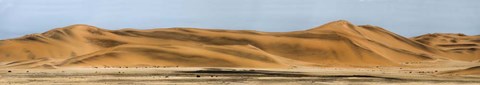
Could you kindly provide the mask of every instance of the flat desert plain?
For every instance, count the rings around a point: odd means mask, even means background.
[[[242,85],[246,84],[250,85],[281,84],[295,85],[302,84],[312,85],[339,84],[365,84],[369,85],[373,84],[384,85],[415,85],[424,84],[447,85],[478,85],[480,82],[478,75],[467,75],[449,74],[450,70],[459,68],[407,68],[389,67],[367,68],[308,68],[286,69],[266,69],[244,68],[214,68],[162,67],[158,68],[154,67],[131,67],[127,68],[74,68],[52,69],[24,69],[2,70],[0,84],[5,85],[17,85],[21,84],[38,85],[140,85],[163,84],[195,85],[202,84],[221,84]]]

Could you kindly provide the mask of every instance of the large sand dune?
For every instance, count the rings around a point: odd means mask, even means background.
[[[341,20],[328,23],[324,25],[307,30],[302,31],[284,32],[263,32],[248,30],[232,30],[210,29],[188,28],[164,28],[144,30],[129,29],[115,30],[108,30],[86,25],[74,25],[66,27],[54,29],[44,33],[27,35],[23,37],[19,38],[4,40],[0,41],[0,67],[5,68],[41,68],[74,67],[113,66],[170,66],[193,67],[236,67],[269,68],[312,67],[362,67],[385,66],[395,66],[416,67],[449,64],[449,62],[478,62],[480,58],[479,36],[472,36],[448,34],[429,34],[409,39],[388,31],[380,27],[369,25],[356,26],[346,21]]]

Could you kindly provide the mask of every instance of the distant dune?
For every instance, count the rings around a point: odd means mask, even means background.
[[[211,29],[189,28],[164,28],[144,30],[129,29],[115,30],[108,30],[86,25],[74,25],[66,27],[54,29],[44,33],[27,35],[23,37],[19,38],[4,40],[0,41],[0,67],[5,68],[47,68],[70,67],[115,66],[170,66],[193,67],[237,67],[260,68],[286,68],[307,66],[312,67],[363,67],[386,66],[432,66],[446,64],[449,62],[479,62],[480,58],[480,36],[469,36],[461,34],[429,34],[411,38],[407,38],[388,31],[380,27],[368,25],[363,25],[357,26],[348,22],[349,21],[340,20],[307,30],[288,32],[262,32],[250,30],[231,30]]]
[[[471,61],[478,61],[480,56],[480,44],[479,46],[480,40],[480,36],[468,36],[463,34],[445,33],[436,33],[432,34],[427,34],[419,36],[413,38],[411,39],[419,42],[436,48],[441,50],[446,53],[442,55],[448,56],[452,59],[458,60]]]

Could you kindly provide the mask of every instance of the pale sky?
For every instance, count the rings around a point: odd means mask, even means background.
[[[439,32],[444,33],[464,33],[470,35],[476,35],[480,34],[480,0],[0,0],[0,39],[5,39],[19,37],[28,34],[45,32],[51,29],[76,24],[87,24],[106,29],[116,29],[129,28],[146,29],[157,28],[180,27],[212,28],[221,29],[250,30],[255,30],[273,32],[279,32],[301,30],[309,29],[335,20],[347,20],[358,25],[369,24],[379,26],[391,31],[407,37],[417,36],[422,34]]]

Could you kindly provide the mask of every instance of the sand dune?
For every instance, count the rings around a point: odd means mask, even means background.
[[[468,36],[463,34],[445,33],[436,33],[432,34],[427,34],[419,36],[412,38],[414,40],[422,43],[436,48],[442,50],[445,54],[442,55],[448,56],[452,59],[468,61],[476,61],[480,60],[480,36]]]
[[[74,25],[66,27],[54,29],[44,33],[38,34],[32,34],[19,38],[4,40],[0,41],[0,66],[7,68],[26,68],[47,67],[51,68],[62,67],[81,67],[104,66],[171,66],[194,67],[242,67],[265,68],[283,68],[309,66],[310,67],[361,67],[384,66],[418,66],[426,62],[440,64],[450,61],[455,61],[476,62],[480,60],[479,41],[479,36],[471,36],[451,34],[429,34],[409,39],[388,31],[380,27],[369,25],[365,25],[357,26],[343,20],[339,20],[317,27],[308,30],[288,32],[263,32],[248,30],[232,30],[210,29],[188,28],[163,28],[143,30],[130,29],[114,30],[108,30],[86,25]]]

